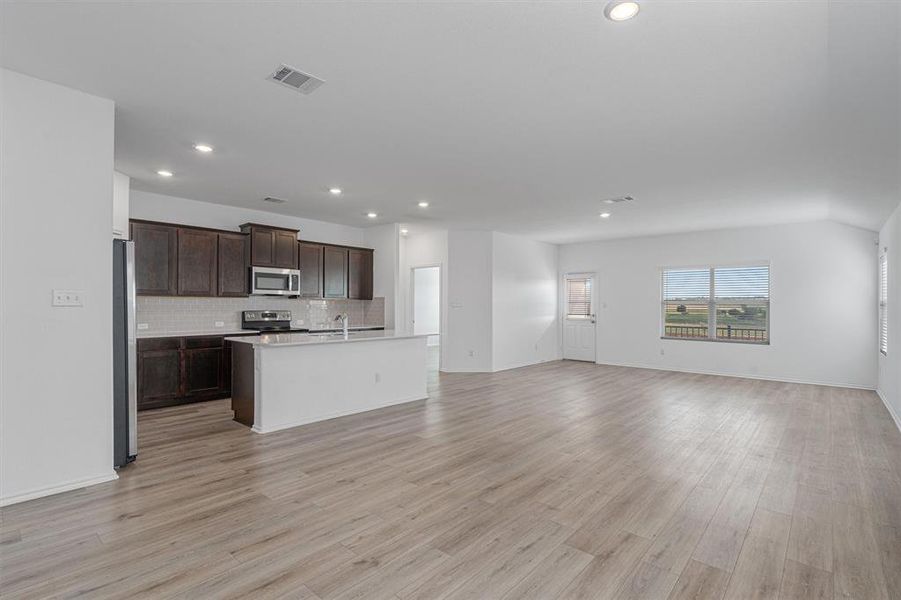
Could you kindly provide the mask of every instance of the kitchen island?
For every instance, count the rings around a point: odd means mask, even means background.
[[[385,330],[322,334],[295,333],[225,338],[232,343],[232,405],[236,421],[251,427],[256,433],[267,433],[318,421],[426,398],[426,367],[427,359],[426,336],[416,336]]]

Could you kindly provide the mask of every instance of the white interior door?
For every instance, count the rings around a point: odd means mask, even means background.
[[[593,274],[579,273],[581,274],[569,274],[564,277],[564,293],[563,336],[564,340],[563,355],[564,359],[596,362],[596,316],[595,309],[596,299],[595,278]]]
[[[414,335],[429,335],[428,345],[438,345],[440,326],[440,269],[437,265],[427,267],[417,267],[412,269],[412,303],[413,309],[412,314]]]

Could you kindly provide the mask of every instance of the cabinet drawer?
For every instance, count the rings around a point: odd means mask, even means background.
[[[169,337],[165,338],[142,338],[137,340],[137,352],[168,350],[179,349],[181,346],[182,338],[178,337]]]
[[[185,338],[185,348],[188,349],[215,348],[221,348],[223,345],[224,336],[203,336],[201,337],[189,337]]]

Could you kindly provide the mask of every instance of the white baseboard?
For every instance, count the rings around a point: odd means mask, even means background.
[[[328,420],[345,416],[360,414],[384,408],[428,399],[428,394],[423,396],[419,396],[407,399],[393,400],[383,404],[377,405],[362,411],[358,410],[341,411],[328,415],[295,421],[276,424],[265,427],[259,427],[255,425],[251,427],[252,431],[259,434],[265,434]]]
[[[771,381],[789,383],[835,387],[876,391],[875,386],[852,383],[831,381],[820,381],[754,374],[741,374],[703,370],[699,370],[635,363],[623,363],[604,361],[597,361],[596,364],[602,365],[615,366],[686,373],[738,378]]]
[[[888,411],[894,422],[900,433],[901,431],[901,419],[894,409],[885,396],[882,391],[877,388],[876,392],[882,401],[884,405]]]
[[[68,482],[61,485],[45,488],[35,490],[21,494],[0,498],[0,506],[7,506],[43,497],[66,492],[118,479],[117,472],[113,471],[107,474]]]

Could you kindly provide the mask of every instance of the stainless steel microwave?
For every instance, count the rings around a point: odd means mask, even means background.
[[[273,295],[294,296],[299,295],[300,277],[300,271],[296,269],[285,269],[261,267],[250,267],[250,293],[254,295]]]

